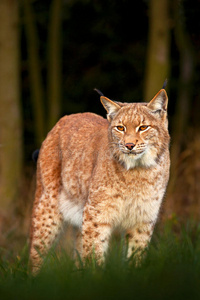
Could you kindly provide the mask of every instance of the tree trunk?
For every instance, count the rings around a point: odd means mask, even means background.
[[[60,36],[61,30],[61,16],[62,0],[53,0],[51,5],[50,16],[49,30],[48,45],[48,104],[49,112],[48,125],[48,129],[52,128],[58,120],[60,116],[61,104],[61,40]]]
[[[19,36],[18,1],[2,0],[0,2],[0,17],[1,21],[0,32],[0,106],[0,203],[1,209],[6,210],[15,203],[19,196],[19,192],[21,180],[22,156],[22,127],[21,120],[19,84],[20,73],[19,72]]]
[[[171,158],[172,162],[172,173],[174,180],[176,176],[175,174],[177,161],[180,154],[181,147],[185,133],[185,130],[188,123],[188,118],[190,110],[191,97],[192,87],[192,83],[194,68],[193,54],[192,47],[186,32],[184,24],[183,15],[183,11],[181,14],[182,9],[179,4],[181,1],[177,0],[174,3],[175,27],[175,36],[177,47],[179,51],[180,55],[180,61],[179,65],[180,75],[179,82],[175,116],[173,121],[172,144]]]
[[[29,68],[31,83],[31,97],[33,106],[35,122],[35,128],[36,142],[39,146],[44,139],[46,134],[45,122],[44,105],[44,92],[42,82],[41,69],[40,69],[39,48],[36,29],[34,18],[31,7],[30,0],[24,0],[24,8],[25,24],[27,40],[28,55],[29,63]]]
[[[174,29],[176,42],[180,57],[179,66],[179,76],[178,89],[176,103],[176,108],[173,121],[172,128],[171,163],[171,171],[170,180],[168,188],[169,199],[166,205],[166,215],[170,215],[172,212],[176,212],[184,211],[186,207],[190,205],[192,207],[185,196],[187,192],[180,193],[180,190],[184,191],[184,189],[188,184],[185,176],[185,183],[181,182],[181,178],[178,174],[181,160],[185,160],[184,157],[188,151],[181,154],[181,149],[184,144],[184,140],[187,135],[187,128],[189,116],[191,111],[192,95],[192,86],[194,70],[194,55],[191,43],[186,30],[184,22],[184,14],[183,9],[179,0],[175,0],[173,9],[175,25]],[[191,142],[192,146],[195,145],[194,148],[190,147],[190,151],[194,150],[195,154],[198,145],[200,144],[196,142]],[[191,162],[189,162],[187,170],[192,169],[192,161],[195,162],[196,158],[194,156]],[[183,162],[180,166],[184,166]]]
[[[169,53],[170,45],[169,22],[169,5],[168,0],[150,0],[149,19],[149,37],[147,53],[147,60],[145,84],[144,97],[145,101],[151,100],[154,95],[162,88],[164,81],[168,76],[169,70]]]

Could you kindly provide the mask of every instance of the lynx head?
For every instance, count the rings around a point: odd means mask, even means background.
[[[122,103],[113,101],[101,95],[101,101],[108,114],[107,113],[107,118],[110,124],[109,127],[109,140],[112,153],[115,158],[123,164],[126,169],[130,169],[136,167],[145,167],[147,168],[156,165],[162,157],[162,154],[168,149],[169,143],[168,125],[167,116],[167,108],[168,98],[165,90],[161,89],[149,103]]]

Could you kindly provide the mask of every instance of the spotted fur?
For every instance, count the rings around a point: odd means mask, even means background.
[[[41,257],[49,250],[62,228],[64,223],[68,222],[76,226],[80,229],[82,240],[80,251],[83,258],[89,257],[94,252],[99,262],[103,260],[113,229],[121,227],[126,232],[129,245],[128,256],[136,249],[144,249],[150,241],[168,181],[170,164],[169,153],[169,140],[167,116],[167,94],[163,88],[149,103],[121,103],[112,101],[101,95],[101,101],[108,113],[107,120],[97,115],[90,113],[76,114],[63,117],[48,134],[40,150],[37,165],[37,185],[33,210],[30,240],[30,258],[33,272],[37,272],[42,262]]]

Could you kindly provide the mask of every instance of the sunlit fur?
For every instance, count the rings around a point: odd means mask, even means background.
[[[133,103],[131,104],[114,102],[107,98],[102,96],[101,101],[107,112],[107,120],[97,115],[91,113],[75,114],[61,118],[47,136],[40,149],[37,165],[37,178],[35,198],[31,222],[30,243],[30,260],[33,273],[37,273],[42,262],[42,258],[50,248],[59,235],[65,223],[70,223],[79,228],[81,239],[78,250],[83,259],[88,258],[95,254],[98,263],[102,262],[108,247],[110,237],[115,228],[121,228],[126,234],[128,245],[128,257],[137,249],[136,259],[140,258],[141,251],[147,247],[152,235],[169,177],[170,160],[169,155],[169,136],[167,126],[167,93],[162,89],[148,104]]]

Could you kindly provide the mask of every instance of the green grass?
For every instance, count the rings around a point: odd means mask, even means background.
[[[54,251],[46,261],[39,275],[33,278],[27,271],[28,259],[28,250],[26,246],[17,257],[12,257],[12,254],[8,254],[5,250],[1,249],[0,271],[0,299],[21,299],[35,299],[92,299],[96,300],[101,299],[192,299],[200,299],[200,228],[197,223],[189,223],[177,232],[172,229],[170,224],[165,225],[164,229],[155,232],[147,254],[140,267],[135,267],[134,261],[127,261],[124,254],[123,241],[114,241],[104,266],[99,266],[93,261],[85,266],[77,268],[73,260],[64,253],[58,256]]]

